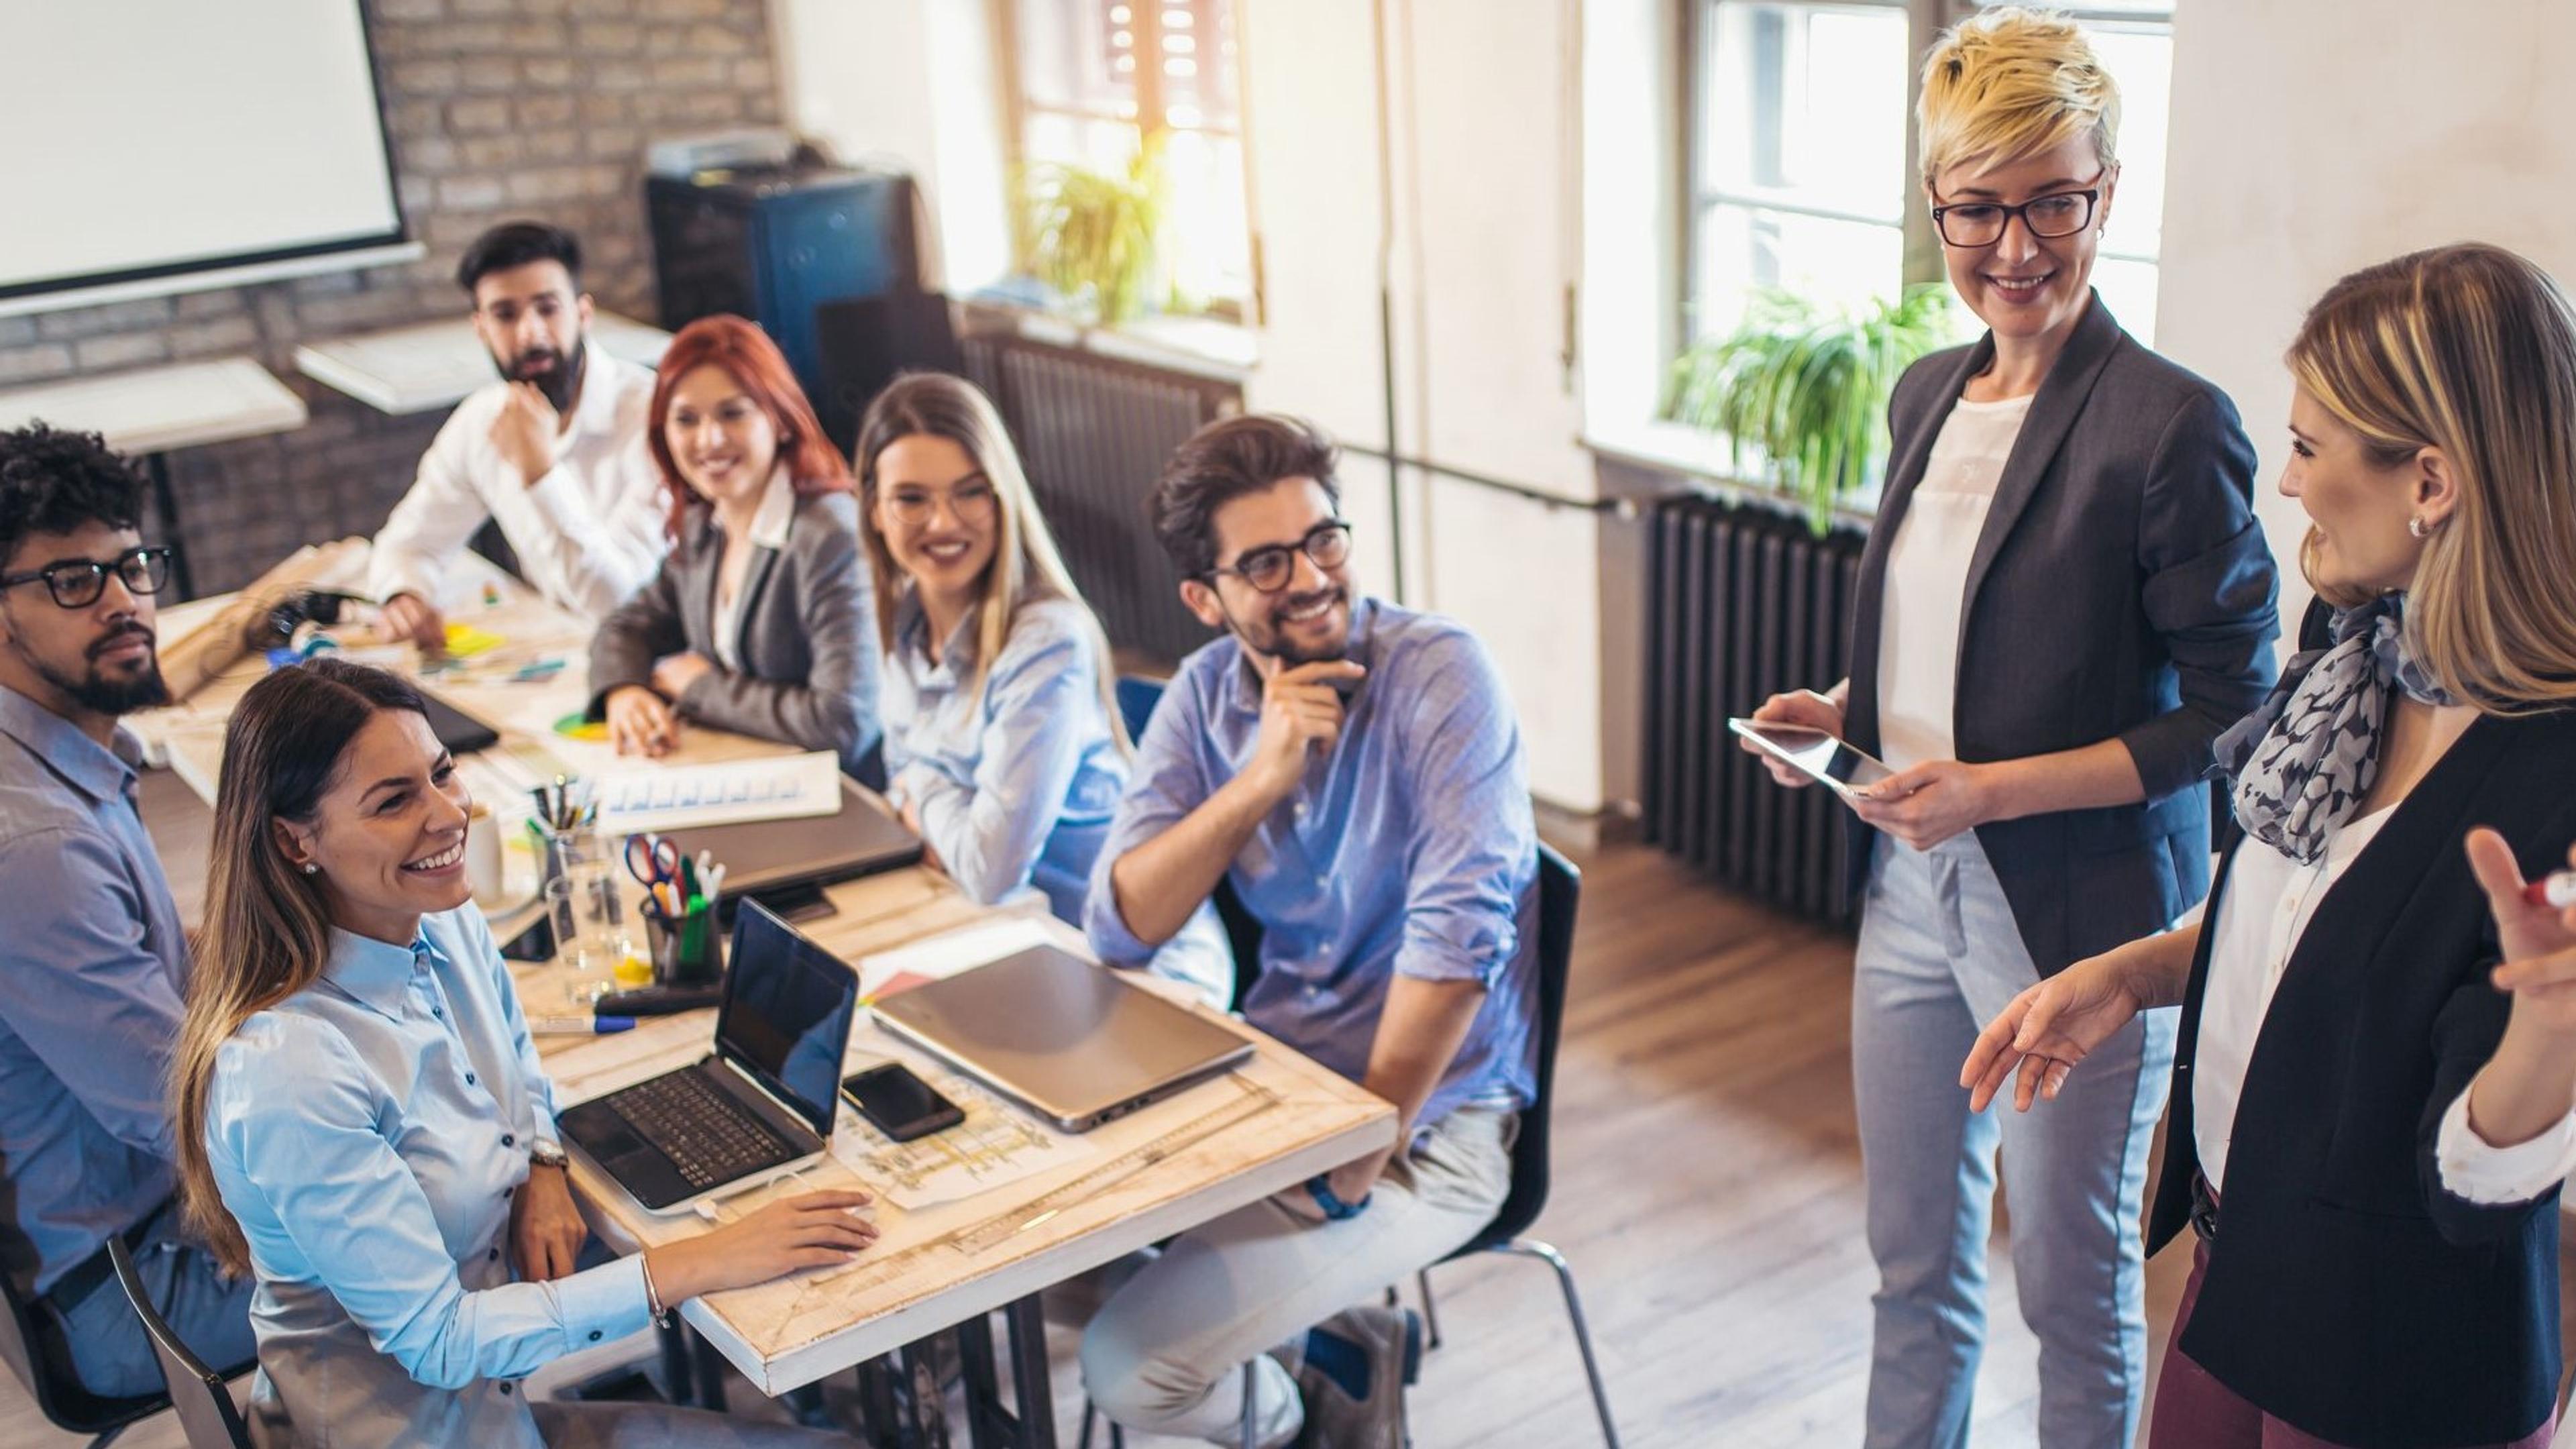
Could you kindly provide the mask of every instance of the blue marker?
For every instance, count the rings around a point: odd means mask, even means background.
[[[527,1022],[532,1035],[541,1036],[612,1034],[632,1030],[636,1025],[636,1019],[628,1016],[564,1016],[531,1016]]]

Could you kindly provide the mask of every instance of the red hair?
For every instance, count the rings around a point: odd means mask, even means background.
[[[785,463],[797,493],[849,492],[855,485],[846,462],[827,439],[812,408],[775,343],[757,325],[739,316],[719,314],[691,321],[674,336],[661,358],[649,412],[648,445],[666,485],[666,530],[676,539],[688,509],[704,502],[684,483],[664,433],[673,393],[679,381],[700,366],[721,368],[768,417],[777,435],[779,459]]]

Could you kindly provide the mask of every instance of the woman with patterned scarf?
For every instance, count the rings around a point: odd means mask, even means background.
[[[2547,871],[2576,839],[2576,312],[2546,274],[2509,251],[2466,244],[2418,253],[2347,276],[2314,305],[2291,348],[2293,454],[2280,485],[2311,517],[2301,565],[2319,597],[2297,654],[2265,706],[2218,743],[2241,829],[2201,921],[2082,962],[2022,994],[1985,1029],[1962,1072],[1978,1109],[2009,1086],[2019,1110],[2053,1097],[2095,1044],[2145,1009],[2182,1008],[2162,1178],[2150,1222],[2150,1252],[2189,1225],[2200,1240],[2152,1414],[2152,1446],[2405,1449],[2546,1444],[2560,1363],[2557,1185],[2576,1161],[2576,1009],[2521,978],[2575,941],[2558,912],[2522,902],[2523,873]]]

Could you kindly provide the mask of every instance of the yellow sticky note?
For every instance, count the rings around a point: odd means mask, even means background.
[[[506,642],[502,636],[468,624],[451,622],[445,626],[445,649],[448,656],[467,657],[493,649]]]

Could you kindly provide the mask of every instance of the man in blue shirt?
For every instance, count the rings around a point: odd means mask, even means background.
[[[1091,1395],[1126,1427],[1234,1443],[1244,1418],[1242,1365],[1249,1360],[1257,1443],[1283,1446],[1309,1424],[1324,1444],[1403,1444],[1402,1390],[1419,1350],[1413,1315],[1352,1304],[1456,1249],[1490,1221],[1509,1189],[1509,1143],[1534,1084],[1536,842],[1515,717],[1487,652],[1455,622],[1361,597],[1350,580],[1350,526],[1338,517],[1333,445],[1303,423],[1256,415],[1211,424],[1176,452],[1155,492],[1156,527],[1195,615],[1227,634],[1182,662],[1140,743],[1134,776],[1096,863],[1085,915],[1089,938],[1107,962],[1140,966],[1225,879],[1262,927],[1259,972],[1239,1005],[1251,1023],[1397,1105],[1401,1124],[1390,1147],[1184,1235],[1117,1291],[1086,1331],[1082,1364]],[[1304,1334],[1297,1374],[1262,1352]]]
[[[175,902],[135,806],[140,748],[116,717],[167,700],[157,663],[153,593],[168,579],[168,550],[140,546],[138,479],[95,437],[36,426],[0,434],[0,885],[11,901],[0,939],[0,1189],[8,1203],[0,1259],[16,1290],[58,1321],[74,1372],[92,1393],[117,1396],[159,1391],[162,1379],[149,1345],[108,1264],[107,1239],[122,1235],[156,1304],[203,1359],[224,1368],[252,1357],[247,1282],[223,1283],[210,1259],[180,1239],[165,1081],[189,969],[188,947]]]

